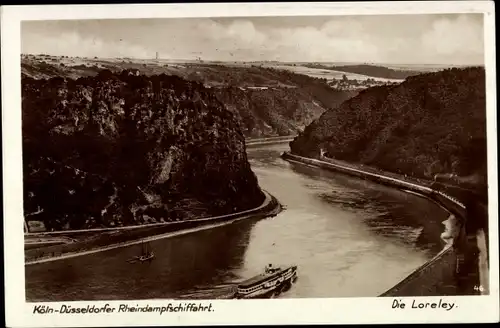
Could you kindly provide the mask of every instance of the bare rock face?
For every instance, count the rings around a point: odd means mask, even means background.
[[[25,214],[38,213],[31,219],[43,221],[48,229],[59,229],[68,224],[72,228],[82,228],[124,225],[176,220],[229,213],[254,207],[263,200],[263,195],[247,160],[243,135],[234,117],[216,97],[200,84],[186,81],[181,78],[167,75],[141,76],[124,71],[120,75],[107,71],[101,71],[97,76],[73,79],[56,78],[37,80],[24,76],[22,81],[24,190],[25,194]]]
[[[334,107],[346,100],[352,95],[351,93],[332,89],[313,80],[315,84],[309,89],[300,86],[296,88],[270,88],[262,90],[256,89],[247,89],[234,87],[220,88],[214,90],[218,97],[235,115],[243,132],[246,137],[286,136],[298,134],[308,124],[318,117],[329,108]]]
[[[138,76],[142,74],[149,76],[159,75],[164,73],[178,76],[187,80],[203,83],[225,104],[226,108],[234,114],[244,136],[252,138],[295,135],[329,108],[335,107],[356,94],[354,90],[339,90],[330,87],[326,79],[314,78],[306,75],[293,73],[287,70],[268,67],[208,64],[160,65],[156,63],[141,63],[108,61],[104,60],[86,62],[76,58],[52,58],[48,60],[44,57],[21,57],[21,69],[23,74],[37,79],[42,78],[62,77],[75,79],[81,77],[92,77],[97,75],[104,67],[118,74],[128,67],[127,76]],[[107,99],[111,101],[111,108],[118,110],[122,105],[108,95]],[[205,99],[194,93],[191,102],[207,103]],[[85,90],[85,98],[93,95]],[[74,64],[81,61],[84,64]]]

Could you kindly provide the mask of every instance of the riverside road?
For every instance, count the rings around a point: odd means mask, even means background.
[[[364,297],[378,296],[405,278],[408,274],[428,261],[442,249],[444,244],[440,237],[448,214],[436,204],[416,195],[374,183],[339,174],[285,161],[279,155],[289,147],[285,144],[253,146],[247,149],[250,162],[262,188],[268,191],[286,207],[277,217],[260,220],[245,220],[207,230],[152,241],[151,246],[157,256],[151,263],[131,264],[126,261],[140,252],[140,244],[44,263],[26,266],[26,295],[28,301],[49,301],[172,298],[212,298],[223,297],[225,291],[239,281],[262,272],[265,265],[269,263],[280,265],[298,265],[299,279],[292,289],[279,296],[285,298],[308,297]]]

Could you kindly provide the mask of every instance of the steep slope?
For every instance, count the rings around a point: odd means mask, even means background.
[[[118,75],[105,70],[95,77],[80,78],[76,80],[59,78],[37,80],[27,77],[22,78],[23,149],[25,212],[30,218],[43,221],[49,229],[82,228],[137,224],[153,221],[168,221],[230,213],[259,205],[263,197],[246,157],[244,138],[234,117],[214,95],[200,84],[186,81],[178,77],[165,75],[149,76],[135,76],[126,71]]]
[[[337,106],[358,92],[336,90],[328,86],[325,80],[314,78],[284,70],[254,66],[237,68],[218,65],[216,66],[225,73],[222,81],[218,81],[223,85],[215,89],[218,97],[236,116],[246,137],[258,137],[294,135],[300,132],[311,122],[329,108]],[[205,83],[213,83],[216,78],[209,76],[211,78],[203,77]]]
[[[262,137],[280,135],[278,136],[295,135],[302,131],[311,122],[322,114],[330,105],[334,106],[349,98],[343,94],[330,102],[322,103],[317,98],[301,89],[282,88],[278,89],[257,90],[233,88],[230,87],[216,90],[217,97],[234,113],[241,126],[243,132],[246,137]]]
[[[463,176],[475,175],[475,184],[482,185],[482,191],[486,190],[486,128],[485,73],[483,68],[473,68],[459,69],[455,68],[434,73],[429,73],[411,77],[399,85],[375,87],[362,91],[359,95],[328,111],[310,125],[291,144],[291,152],[306,156],[317,157],[320,149],[324,149],[329,157],[356,163],[366,164],[388,171],[424,178],[431,178],[437,173],[452,173]]]
[[[242,128],[245,137],[264,137],[282,135],[295,135],[327,109],[338,105],[358,92],[337,90],[328,85],[326,80],[293,73],[289,71],[246,64],[186,63],[167,63],[163,62],[101,59],[90,59],[27,55],[22,57],[22,73],[34,78],[48,78],[58,76],[73,78],[95,76],[100,70],[105,69],[118,73],[125,69],[137,71],[147,76],[162,74],[176,75],[187,80],[199,82],[212,89],[220,99],[235,116]]]

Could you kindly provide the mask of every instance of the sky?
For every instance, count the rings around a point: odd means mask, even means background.
[[[157,51],[161,59],[195,59],[229,61],[345,62],[355,62],[397,64],[433,64],[484,65],[483,15],[479,14],[421,15],[388,15],[341,16],[258,17],[210,18],[123,19],[93,20],[26,21],[21,26],[22,53],[96,57],[154,58]]]

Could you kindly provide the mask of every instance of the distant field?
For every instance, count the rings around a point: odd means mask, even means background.
[[[380,65],[388,68],[396,70],[409,71],[433,72],[435,72],[449,68],[456,67],[460,67],[462,66],[445,65],[439,64],[431,65],[433,64],[423,65],[409,65],[399,64],[401,65],[393,64],[383,64],[385,65]]]
[[[165,73],[180,76],[187,79],[216,84],[225,84],[228,75],[234,76],[236,74],[243,73],[248,78],[248,74],[261,76],[256,79],[251,79],[249,85],[276,85],[276,81],[265,81],[270,77],[255,70],[259,67],[279,69],[316,78],[331,80],[340,79],[345,75],[350,80],[364,81],[370,78],[382,82],[402,82],[405,78],[387,78],[359,70],[352,70],[353,67],[372,66],[376,65],[357,65],[345,63],[291,63],[269,62],[221,62],[186,60],[107,58],[92,58],[64,57],[36,55],[31,55],[27,57],[23,57],[22,64],[39,66],[45,64],[56,66],[57,70],[52,72],[37,68],[36,73],[24,68],[23,73],[38,78],[50,77],[55,75],[76,78],[80,76],[91,76],[96,74],[98,70],[107,69],[114,71],[125,69],[138,69],[144,74],[148,75]],[[448,68],[443,65],[409,65],[383,64],[378,67],[396,71],[433,72]],[[227,72],[235,68],[247,69],[246,72]],[[246,86],[243,78],[237,85]],[[341,67],[349,68],[344,71]],[[231,76],[228,80],[234,80]]]
[[[365,81],[369,78],[382,82],[400,82],[404,79],[393,79],[377,77],[350,72],[345,72],[338,70],[328,69],[328,63],[322,64],[325,68],[306,67],[312,63],[249,62],[218,62],[186,60],[107,58],[87,58],[39,55],[29,55],[22,58],[23,74],[37,78],[45,78],[55,76],[65,76],[73,78],[96,75],[99,70],[108,69],[115,71],[126,69],[138,69],[145,75],[164,74],[177,75],[190,80],[194,80],[215,85],[222,84],[228,80],[234,81],[234,75],[245,74],[245,79],[239,79],[237,85],[246,86],[245,80],[249,81],[248,85],[277,85],[276,81],[272,81],[273,77],[258,71],[258,67],[279,69],[316,78],[331,80],[340,79],[345,75],[351,80]],[[419,68],[423,71],[430,71],[439,69],[434,67],[432,68]],[[239,68],[244,70],[237,72],[228,70]],[[407,69],[415,70],[415,66]]]
[[[74,79],[95,76],[105,68],[116,74],[128,69],[134,74],[139,74],[148,76],[165,74],[178,76],[186,80],[201,83],[207,88],[211,88],[213,93],[236,117],[245,136],[256,138],[293,135],[299,133],[305,126],[318,117],[328,108],[337,106],[357,93],[358,90],[347,90],[327,84],[321,75],[314,79],[314,74],[306,74],[315,70],[305,69],[307,71],[291,70],[290,66],[282,65],[277,69],[273,63],[218,62],[142,59],[114,58],[86,58],[39,55],[23,55],[21,59],[22,72],[25,76],[37,79],[60,77]]]
[[[284,63],[264,64],[266,65],[288,70],[301,74],[305,74],[311,76],[319,78],[336,79],[340,79],[345,75],[350,80],[364,81],[370,78],[380,82],[401,82],[408,77],[425,73],[435,72],[454,67],[453,65],[403,64],[372,64],[350,63],[320,62],[322,63]]]
[[[79,77],[94,76],[101,70],[108,69],[114,72],[119,72],[125,69],[132,70],[139,70],[141,74],[150,75],[164,74],[171,75],[176,75],[188,80],[200,82],[206,85],[217,87],[229,85],[243,87],[263,86],[272,87],[297,87],[296,83],[292,82],[285,78],[267,70],[263,66],[250,63],[244,63],[226,62],[222,63],[193,61],[142,59],[112,58],[89,58],[37,55],[32,55],[21,58],[22,73],[33,78],[48,78],[56,76],[67,77],[75,79]]]
[[[317,78],[336,79],[342,79],[344,74],[348,79],[352,80],[356,79],[357,80],[363,81],[371,78],[377,81],[388,82],[402,82],[404,79],[391,79],[375,77],[348,72],[345,72],[323,68],[325,69],[308,67],[300,65],[286,64],[273,64],[269,65],[265,65],[263,66],[273,67],[278,69],[282,69],[291,71],[295,73],[302,74]]]
[[[365,65],[385,67],[391,69],[405,71],[433,72],[443,70],[448,68],[457,67],[461,67],[463,66],[440,64],[402,64],[380,63],[372,63],[368,64],[364,63],[360,63],[350,62],[352,63],[344,62],[322,62],[318,63],[290,63],[299,66],[307,66],[313,64],[317,64],[325,67],[340,66],[358,66]]]

